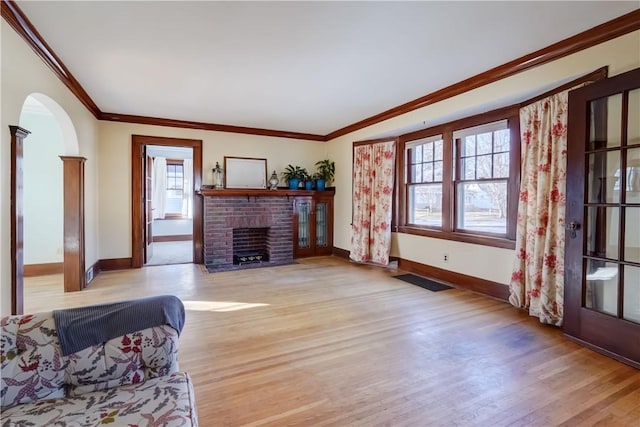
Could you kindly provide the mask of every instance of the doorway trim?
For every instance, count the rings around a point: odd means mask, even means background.
[[[23,228],[23,188],[24,176],[23,172],[24,140],[31,132],[18,126],[9,126],[11,135],[11,252],[11,315],[23,314],[24,277]]]
[[[144,154],[144,146],[149,145],[189,147],[193,149],[193,184],[194,188],[193,203],[193,263],[198,264],[204,263],[203,252],[203,211],[202,198],[196,196],[202,184],[202,140],[136,135],[132,135],[132,154],[131,158],[132,180],[132,268],[141,268],[144,263],[144,204],[145,200],[144,187],[144,176],[140,161]]]

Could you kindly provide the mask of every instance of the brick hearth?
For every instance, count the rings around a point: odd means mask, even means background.
[[[275,195],[247,196],[204,196],[204,253],[205,265],[209,271],[221,271],[237,269],[247,267],[233,264],[233,229],[266,228],[266,246],[270,260],[262,265],[277,265],[293,263],[293,203],[290,197]]]

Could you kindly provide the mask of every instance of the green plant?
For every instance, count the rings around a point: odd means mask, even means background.
[[[316,179],[325,179],[329,185],[333,180],[335,172],[335,163],[329,159],[325,159],[315,163],[317,170],[314,175]]]
[[[305,168],[296,165],[296,166],[289,164],[282,173],[283,178],[288,182],[292,179],[298,179],[304,181],[308,174]]]

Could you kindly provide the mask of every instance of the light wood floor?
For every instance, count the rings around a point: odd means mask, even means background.
[[[99,274],[86,291],[63,295],[60,276],[29,278],[25,299],[26,310],[31,312],[161,294],[175,294],[185,301],[188,319],[180,341],[180,366],[193,377],[201,426],[513,426],[587,425],[640,426],[640,372],[568,341],[558,329],[543,325],[507,304],[463,290],[455,289],[434,293],[392,278],[394,270],[354,265],[333,256],[302,260],[297,265],[210,274],[194,264],[161,266]]]

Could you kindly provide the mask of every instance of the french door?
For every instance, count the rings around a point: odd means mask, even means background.
[[[569,95],[567,191],[565,265],[565,294],[564,333],[593,348],[634,366],[640,367],[640,68],[573,91]]]

